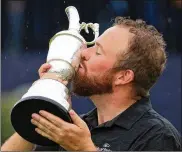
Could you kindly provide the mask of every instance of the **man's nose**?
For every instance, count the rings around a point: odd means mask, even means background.
[[[81,51],[81,59],[84,60],[88,61],[89,60],[91,55],[91,51],[90,48],[87,48]]]

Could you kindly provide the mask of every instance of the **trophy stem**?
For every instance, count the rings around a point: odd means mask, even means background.
[[[75,74],[75,70],[70,63],[62,59],[51,59],[53,60],[49,60],[48,63],[52,65],[53,69],[52,67],[48,72],[49,73],[54,73],[56,74],[56,78],[57,77],[64,81],[68,81],[72,79],[73,78]]]

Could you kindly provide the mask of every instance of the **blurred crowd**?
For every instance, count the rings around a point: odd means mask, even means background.
[[[181,52],[181,46],[182,46],[180,42],[182,38],[182,0],[15,0],[3,0],[2,3],[2,52],[7,52],[13,54],[18,54],[28,50],[34,51],[39,50],[45,51],[48,47],[48,43],[51,37],[57,32],[64,29],[68,29],[68,22],[67,17],[64,11],[67,6],[73,5],[78,9],[80,17],[80,22],[98,22],[100,25],[100,33],[102,33],[107,27],[111,25],[111,20],[117,16],[129,16],[134,19],[140,18],[155,26],[164,36],[164,37],[167,42],[169,50]]]

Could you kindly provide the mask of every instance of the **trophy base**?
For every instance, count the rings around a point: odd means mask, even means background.
[[[13,108],[11,112],[11,122],[16,132],[22,137],[28,141],[35,144],[45,146],[55,146],[58,144],[38,134],[35,130],[36,126],[31,123],[31,119],[32,119],[31,115],[34,113],[39,113],[40,110],[44,110],[49,112],[59,117],[65,121],[72,123],[71,117],[70,116],[68,112],[64,107],[53,100],[40,96],[33,96],[25,98],[24,98],[19,101],[18,102]]]

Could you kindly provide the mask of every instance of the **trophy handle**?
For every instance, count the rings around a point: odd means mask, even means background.
[[[74,6],[70,6],[66,8],[65,11],[69,21],[69,26],[68,30],[72,30],[70,29],[74,30],[79,31],[80,27],[80,22],[79,24],[80,18],[77,10]]]
[[[99,24],[97,23],[92,24],[94,23],[90,23],[86,24],[87,23],[83,22],[82,23],[80,26],[80,30],[79,30],[80,32],[83,28],[88,35],[89,31],[88,28],[90,27],[93,31],[95,36],[94,40],[90,42],[86,42],[88,46],[89,45],[90,45],[94,44],[99,35]]]

